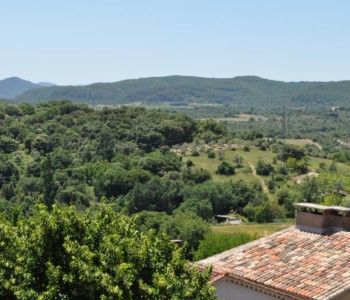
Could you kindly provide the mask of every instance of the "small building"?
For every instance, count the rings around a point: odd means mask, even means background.
[[[290,300],[350,300],[350,209],[341,207],[328,207],[320,205],[303,203],[296,205],[297,214],[296,225],[268,236],[197,262],[199,269],[211,266],[213,270],[211,281],[216,288],[218,299],[225,300],[271,300],[275,299]]]
[[[242,220],[240,218],[231,216],[229,215],[215,215],[215,219],[220,223],[234,224],[237,225],[242,223]]]

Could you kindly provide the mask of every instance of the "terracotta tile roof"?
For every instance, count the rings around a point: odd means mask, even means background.
[[[330,299],[350,288],[350,232],[341,231],[330,235],[323,235],[304,232],[292,227],[266,237],[197,262],[200,267],[213,266],[213,281],[217,281],[226,275],[232,278],[236,278],[251,284],[268,288],[298,299],[315,299],[319,300]]]

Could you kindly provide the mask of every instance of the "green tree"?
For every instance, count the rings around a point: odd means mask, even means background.
[[[52,207],[56,194],[57,189],[56,185],[54,181],[54,172],[50,156],[47,156],[43,161],[41,167],[41,178],[42,182],[43,198],[43,202],[50,210]]]
[[[10,153],[16,151],[18,147],[18,143],[14,140],[10,138],[2,136],[0,136],[0,151],[2,151],[5,153]]]
[[[294,158],[298,160],[302,159],[305,155],[305,151],[301,148],[293,145],[285,144],[279,149],[279,152],[277,156],[279,160],[283,161],[287,161],[288,158]]]
[[[236,164],[236,168],[241,168],[243,165],[243,157],[239,155],[236,155],[233,160],[235,163]]]
[[[201,199],[194,197],[190,197],[192,198],[187,199],[182,203],[181,203],[179,207],[176,211],[187,212],[193,213],[205,220],[210,220],[213,216],[213,211],[211,203],[208,199]]]
[[[162,175],[166,172],[171,171],[179,171],[181,167],[181,162],[178,156],[174,154],[171,152],[162,153],[158,151],[149,154],[142,158],[140,162],[140,167],[153,173],[154,174]]]
[[[306,177],[306,179],[304,180],[300,186],[300,196],[302,200],[303,201],[311,203],[317,203],[321,202],[321,189],[318,183],[315,178]]]
[[[263,160],[259,160],[257,163],[256,168],[256,173],[259,175],[265,176],[269,176],[274,170],[273,166],[271,164],[267,163],[266,164]]]
[[[209,151],[207,155],[209,159],[214,159],[216,156],[215,152],[213,151]]]
[[[181,173],[183,181],[186,183],[193,184],[199,184],[206,181],[210,180],[212,178],[210,172],[206,170],[201,168],[199,169],[186,168]]]
[[[187,213],[179,212],[174,214],[174,217],[169,219],[161,228],[170,238],[175,239],[179,239],[187,242],[190,252],[197,249],[200,241],[204,238],[205,235],[209,233],[210,229],[208,223],[204,221],[199,217],[191,213]]]
[[[61,208],[54,206],[51,212],[40,206],[33,216],[19,221],[16,228],[4,221],[0,221],[0,287],[0,298],[5,299],[19,299],[23,300],[36,299],[152,299],[215,299],[214,290],[207,282],[209,278],[209,271],[201,273],[195,270],[184,259],[182,249],[171,243],[165,235],[152,233],[139,233],[128,218],[116,214],[103,204],[96,209],[83,213],[78,213],[73,207]]]
[[[34,149],[40,152],[41,153],[47,153],[51,151],[52,151],[54,145],[53,145],[52,141],[48,135],[44,134],[38,134],[32,143],[31,145],[32,149]]]
[[[143,184],[139,183],[135,184],[134,188],[125,196],[125,201],[127,210],[130,214],[138,212],[145,210],[167,212],[169,213],[179,206],[179,205],[183,200],[182,183],[177,181],[170,180],[166,178],[161,178],[154,176],[150,180]]]
[[[103,130],[98,139],[97,152],[102,158],[108,161],[111,161],[114,155],[114,137],[110,131],[105,129],[106,130]]]
[[[234,175],[235,173],[235,169],[233,165],[225,161],[224,161],[218,166],[216,174],[225,175],[229,176],[230,175]]]

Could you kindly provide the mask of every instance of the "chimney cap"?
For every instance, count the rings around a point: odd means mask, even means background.
[[[295,203],[294,205],[298,211],[312,212],[314,213],[323,214],[327,212],[344,216],[350,216],[350,208],[338,206],[327,206],[318,204],[310,203]]]

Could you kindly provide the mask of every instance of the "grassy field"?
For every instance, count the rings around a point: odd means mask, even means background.
[[[244,114],[242,113],[232,117],[228,117],[214,118],[216,121],[223,122],[231,123],[242,122],[246,122],[251,120],[260,121],[267,121],[267,118],[260,115],[248,114]],[[209,119],[207,118],[201,118],[204,119]]]
[[[291,222],[279,223],[254,224],[229,225],[218,225],[212,226],[212,231],[215,233],[227,233],[231,234],[240,233],[247,233],[253,235],[255,235],[257,238],[265,236],[289,227],[293,225],[294,220],[289,221]]]
[[[293,145],[302,147],[306,145],[314,145],[320,149],[322,148],[318,143],[311,141],[313,140],[307,139],[286,139],[284,140],[287,144],[291,144]]]
[[[321,163],[327,164],[326,165],[326,166],[330,166],[332,163],[332,161],[328,159],[312,157],[310,160],[310,168],[314,170],[318,169]],[[350,165],[348,164],[341,163],[337,162],[336,164],[337,172],[340,174],[346,175],[350,176]]]
[[[258,182],[257,178],[253,175],[252,171],[248,163],[244,158],[243,162],[243,166],[240,168],[236,168],[236,174],[231,176],[218,175],[216,172],[218,167],[221,162],[218,157],[220,151],[223,155],[225,161],[229,162],[234,165],[234,157],[237,155],[241,155],[241,151],[234,151],[226,149],[227,150],[220,150],[214,151],[216,154],[216,158],[212,159],[209,159],[206,153],[201,153],[201,155],[197,157],[189,156],[184,157],[184,161],[190,160],[194,163],[196,168],[202,168],[208,170],[211,174],[214,180],[224,182],[222,181],[233,180],[233,181],[240,180],[244,180],[252,183],[256,183]]]
[[[228,149],[212,150],[216,153],[216,157],[213,159],[208,158],[207,153],[203,152],[197,158],[190,155],[183,156],[183,161],[191,160],[195,164],[195,168],[202,168],[208,170],[211,174],[214,181],[224,182],[230,180],[235,181],[242,180],[248,183],[253,183],[260,184],[262,188],[271,200],[275,196],[269,192],[267,188],[267,182],[270,177],[260,176],[255,173],[255,166],[259,160],[263,160],[268,163],[271,163],[275,169],[284,163],[279,161],[274,164],[273,161],[276,154],[270,151],[262,151],[252,146],[250,151],[245,151],[239,147],[234,151]],[[231,176],[220,175],[216,174],[217,169],[222,160],[219,159],[220,156],[226,161],[235,166],[234,157],[240,155],[243,159],[243,166],[240,168],[236,168],[236,174]],[[337,172],[335,175],[339,174],[339,178],[344,183],[344,190],[350,191],[350,187],[348,183],[350,180],[350,164],[336,163]],[[328,159],[313,157],[309,157],[309,170],[318,172],[321,163],[325,164],[327,169],[332,163],[332,161]],[[291,180],[290,184],[293,184],[292,179],[299,174],[290,173]]]
[[[265,162],[272,163],[274,158],[275,154],[270,151],[262,151],[254,148],[247,152],[242,149],[238,149],[234,151],[228,149],[222,150],[213,150],[216,154],[216,158],[212,159],[209,159],[206,153],[201,153],[199,157],[187,156],[183,157],[184,161],[190,160],[194,163],[196,168],[202,168],[208,170],[211,174],[214,181],[218,181],[222,182],[230,180],[234,181],[243,180],[249,183],[256,183],[261,185],[264,191],[268,193],[266,185],[266,181],[268,177],[259,176],[255,172],[255,167],[257,163],[260,159],[264,160]],[[217,169],[221,161],[219,158],[220,152],[223,157],[223,160],[235,165],[234,158],[236,156],[241,156],[243,159],[243,166],[239,168],[236,168],[236,174],[231,176],[227,176],[221,175],[216,174]]]

